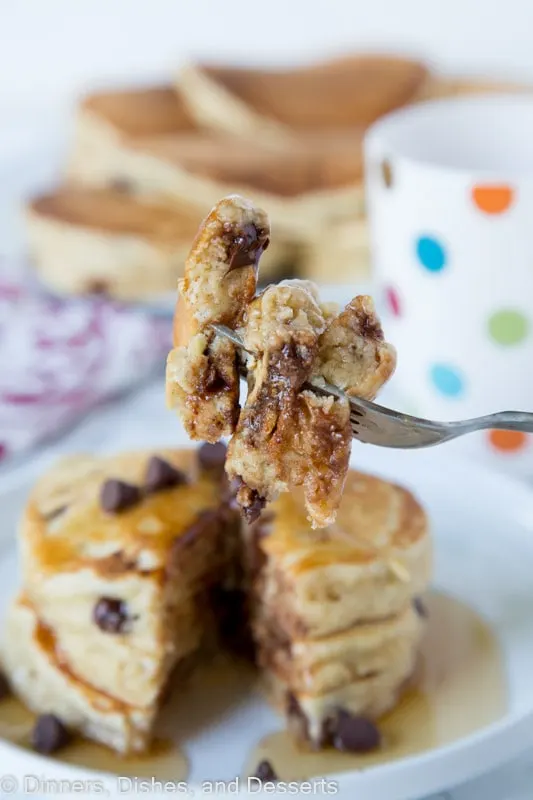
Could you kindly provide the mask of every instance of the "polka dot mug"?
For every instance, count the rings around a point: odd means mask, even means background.
[[[503,410],[533,411],[533,96],[491,96],[435,101],[395,112],[377,122],[369,131],[365,143],[367,197],[375,284],[385,306],[386,333],[398,349],[398,368],[392,386],[405,412],[436,419],[458,419]],[[485,432],[445,445],[533,478],[533,439],[529,435],[510,432]]]

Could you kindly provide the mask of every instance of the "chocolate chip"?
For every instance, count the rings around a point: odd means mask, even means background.
[[[109,286],[108,282],[102,279],[96,279],[87,283],[85,289],[86,293],[92,295],[107,295],[109,292]]]
[[[101,506],[105,512],[116,513],[126,509],[138,503],[141,497],[140,489],[136,486],[116,479],[110,479],[105,482],[101,488],[100,499]]]
[[[205,443],[198,449],[198,460],[200,467],[204,470],[211,471],[219,473],[224,471],[224,466],[227,452],[226,447],[222,442],[219,442],[214,444]]]
[[[133,189],[133,185],[128,179],[121,177],[117,177],[112,179],[110,183],[110,187],[116,192],[120,193],[127,194],[131,193]]]
[[[379,320],[373,314],[362,314],[359,318],[359,326],[360,334],[366,339],[377,341],[384,341],[384,333]]]
[[[10,686],[8,681],[6,677],[0,672],[0,700],[3,700],[11,694]]]
[[[266,504],[266,499],[259,495],[258,491],[248,486],[240,476],[237,476],[233,484],[236,492],[236,503],[241,509],[242,514],[250,525],[256,522]]]
[[[263,782],[275,782],[279,780],[278,776],[271,764],[268,760],[262,760],[258,765],[256,769],[254,777],[258,779]]]
[[[157,456],[153,456],[150,460],[146,472],[144,485],[147,492],[155,492],[176,486],[185,484],[187,480],[185,473],[163,459]]]
[[[322,721],[321,727],[317,744],[317,749],[322,749],[333,746],[333,742],[336,730],[336,716],[329,716]]]
[[[51,714],[44,714],[38,718],[33,729],[31,737],[32,748],[39,753],[48,755],[53,753],[64,747],[70,741],[70,735],[68,730],[58,718]]]
[[[413,601],[413,605],[415,610],[420,617],[424,619],[427,619],[429,615],[428,610],[422,599],[419,597],[415,597]]]
[[[103,632],[110,633],[122,633],[128,620],[128,615],[126,603],[118,598],[103,597],[98,600],[93,611],[93,621]]]
[[[205,394],[219,394],[230,389],[231,388],[221,374],[213,367],[206,379],[205,385],[203,388]]]
[[[348,752],[364,753],[375,749],[380,746],[381,736],[379,731],[374,723],[365,717],[353,715],[344,709],[339,709],[332,724],[332,742],[334,747],[338,750]]]
[[[263,252],[269,246],[269,240],[265,230],[257,228],[253,223],[249,223],[234,232],[228,248],[229,264],[228,272],[238,268],[249,266],[253,266],[257,269],[259,260]]]

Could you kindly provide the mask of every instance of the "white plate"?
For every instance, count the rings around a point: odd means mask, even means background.
[[[524,484],[473,465],[452,460],[441,449],[417,453],[379,450],[356,444],[353,464],[404,484],[416,493],[430,513],[436,548],[436,568],[435,585],[477,609],[491,625],[502,648],[509,684],[509,708],[502,719],[457,742],[415,756],[359,771],[330,777],[338,782],[339,796],[370,797],[374,800],[408,800],[449,788],[505,762],[533,744],[533,682],[530,674],[533,663],[533,585],[530,572],[533,561],[533,492]],[[230,780],[241,773],[253,740],[280,727],[272,711],[258,701],[242,703],[206,729],[198,732],[186,746],[193,767],[190,778],[193,783],[213,779]],[[0,602],[2,609],[18,583],[13,533],[27,485],[4,485],[0,499],[3,523],[0,538]],[[49,778],[96,779],[97,774],[55,762],[0,741],[0,765],[19,778],[28,773],[45,775]]]

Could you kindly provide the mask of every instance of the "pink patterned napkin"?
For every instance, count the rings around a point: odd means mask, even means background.
[[[0,271],[0,461],[31,447],[77,420],[103,400],[127,388],[148,375],[151,369],[163,363],[170,344],[171,324],[169,320],[132,307],[123,307],[106,300],[97,299],[61,300],[43,296]]]

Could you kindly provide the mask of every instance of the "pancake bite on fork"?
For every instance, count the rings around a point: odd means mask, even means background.
[[[306,506],[313,527],[323,527],[333,522],[341,497],[351,450],[350,410],[347,397],[325,396],[314,390],[313,385],[326,386],[326,381],[349,394],[371,400],[395,368],[395,351],[385,340],[370,297],[357,297],[337,316],[334,306],[321,304],[316,287],[311,282],[292,280],[270,286],[248,306],[245,325],[240,331],[247,351],[250,391],[229,447],[226,467],[229,477],[240,480],[237,498],[248,520],[253,521],[264,504],[294,486],[303,486]]]
[[[303,281],[286,281],[269,287],[249,305],[245,325],[241,331],[247,352],[250,391],[229,446],[226,467],[229,477],[239,480],[237,499],[250,523],[257,517],[263,505],[294,485],[304,485],[308,510],[313,520],[326,525],[341,492],[349,457],[351,436],[348,402],[332,397],[323,398],[303,388],[313,369],[319,350],[320,335],[325,331],[327,310],[321,307],[313,286]]]
[[[240,197],[235,196],[222,199],[210,213],[200,228],[185,265],[185,276],[179,283],[179,295],[174,324],[174,347],[167,361],[167,398],[169,406],[179,412],[190,438],[214,443],[233,432],[238,415],[239,379],[236,348],[233,343],[217,335],[211,326],[218,323],[234,328],[241,324],[248,304],[255,294],[259,258],[268,245],[269,223],[265,213]]]
[[[386,342],[371,297],[360,296],[351,301],[341,313],[335,305],[321,303],[317,287],[309,281],[291,280],[268,286],[259,296],[255,295],[260,254],[266,248],[270,234],[267,214],[236,195],[221,200],[202,225],[186,265],[185,277],[179,284],[180,295],[175,316],[175,347],[169,355],[167,371],[167,394],[170,406],[178,411],[190,436],[214,443],[222,436],[231,436],[226,463],[227,475],[237,482],[237,501],[249,523],[258,517],[265,504],[295,486],[302,486],[308,517],[313,527],[323,527],[335,521],[348,467],[351,445],[349,396],[372,399],[394,370],[396,358],[394,348]],[[246,365],[249,392],[242,411],[239,404],[239,366]],[[243,350],[213,330],[215,324],[228,326],[242,338]],[[347,395],[323,394],[329,383]]]

